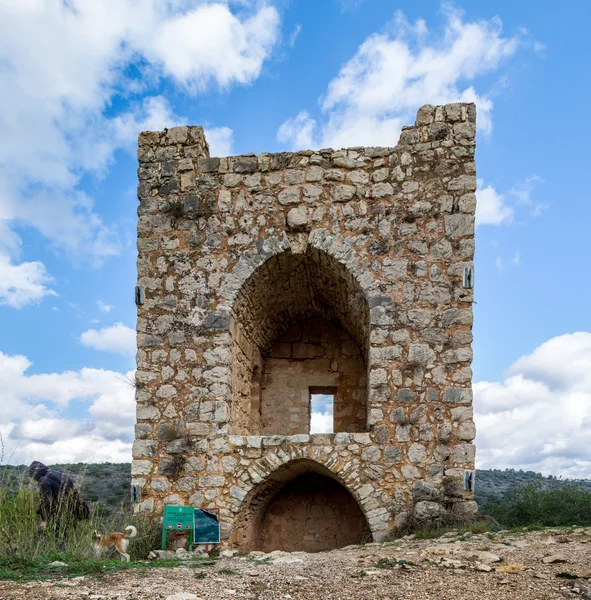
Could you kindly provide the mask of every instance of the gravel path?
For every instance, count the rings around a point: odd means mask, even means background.
[[[201,568],[154,568],[146,572],[131,570],[105,576],[90,576],[58,580],[20,583],[0,581],[0,600],[120,599],[129,600],[165,599],[182,600],[229,600],[241,598],[266,600],[397,599],[478,600],[491,599],[541,600],[559,598],[591,598],[591,536],[581,529],[570,533],[551,531],[522,534],[499,534],[490,540],[486,535],[425,541],[405,540],[387,545],[369,545],[316,554],[274,552],[270,555],[256,553],[246,556],[221,558],[213,566]],[[556,576],[565,572],[579,576],[576,580]]]

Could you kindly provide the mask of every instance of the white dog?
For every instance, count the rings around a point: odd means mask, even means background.
[[[120,555],[122,561],[129,562],[131,557],[127,554],[127,550],[129,543],[129,539],[134,537],[137,535],[137,531],[135,527],[131,525],[125,528],[125,531],[130,531],[130,533],[115,532],[108,535],[102,535],[95,531],[94,535],[96,539],[94,546],[96,556],[99,557],[102,552],[114,547]]]

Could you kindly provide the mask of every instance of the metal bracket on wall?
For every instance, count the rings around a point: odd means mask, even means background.
[[[142,305],[144,304],[145,296],[144,287],[142,286],[136,286],[135,289],[135,301],[136,305]]]
[[[465,267],[464,269],[463,280],[463,287],[466,288],[472,288],[473,286],[473,272],[471,267]]]
[[[140,486],[138,485],[131,485],[131,502],[134,503],[140,503]]]
[[[464,489],[465,491],[474,492],[475,484],[475,471],[464,471]]]

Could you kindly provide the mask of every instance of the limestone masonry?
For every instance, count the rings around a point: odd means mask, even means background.
[[[373,147],[210,158],[202,127],[181,127],[139,134],[138,241],[137,420],[132,469],[133,483],[141,487],[140,512],[159,516],[165,503],[219,510],[224,542],[235,547],[260,550],[323,550],[357,542],[364,532],[378,541],[413,515],[420,521],[452,513],[471,514],[477,509],[463,475],[474,468],[471,368],[475,191],[475,108],[472,103],[420,108],[415,125],[403,128],[397,147]],[[310,434],[312,393],[334,396],[334,434]]]

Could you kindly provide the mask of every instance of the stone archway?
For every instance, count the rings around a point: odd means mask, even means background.
[[[258,550],[268,552],[275,550],[315,552],[330,550],[359,542],[372,536],[363,510],[338,476],[318,462],[308,459],[297,459],[281,466],[251,490],[244,499],[233,530],[232,540],[235,547],[247,550]]]
[[[369,307],[365,292],[348,264],[334,257],[326,250],[309,244],[294,250],[278,245],[263,262],[257,259],[255,268],[238,270],[244,280],[234,296],[231,315],[232,355],[232,401],[230,421],[233,433],[257,435],[309,433],[310,413],[310,392],[312,388],[334,389],[335,431],[360,432],[367,428],[367,372],[370,328]],[[262,372],[263,376],[257,397],[253,396],[253,378]]]

